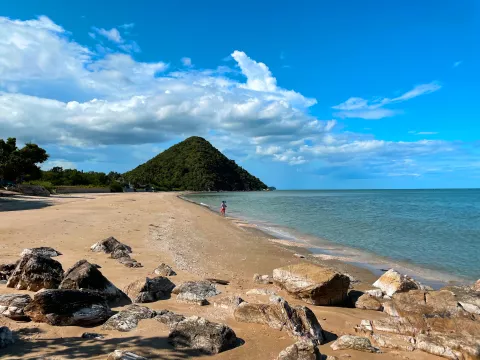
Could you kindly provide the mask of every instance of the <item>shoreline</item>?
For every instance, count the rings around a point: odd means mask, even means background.
[[[346,263],[352,266],[370,271],[377,278],[383,274],[388,269],[393,268],[403,274],[409,275],[426,285],[430,286],[435,289],[450,285],[466,285],[476,280],[448,274],[440,270],[423,267],[413,263],[402,262],[397,260],[363,250],[335,243],[333,241],[316,236],[302,233],[295,229],[290,228],[277,224],[262,225],[258,222],[252,221],[244,217],[238,217],[234,215],[228,215],[227,218],[240,224],[248,224],[238,226],[253,226],[267,237],[272,237],[275,239],[284,241],[283,246],[294,249],[305,249],[310,259],[321,260],[333,260]],[[219,216],[218,212],[213,209],[210,206],[185,197],[191,195],[202,195],[202,192],[179,193],[178,198],[209,210]],[[316,242],[320,244],[312,244]]]

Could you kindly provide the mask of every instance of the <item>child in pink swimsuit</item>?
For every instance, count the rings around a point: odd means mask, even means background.
[[[225,216],[226,208],[227,208],[226,201],[222,201],[221,206],[221,207],[220,211],[222,216]]]

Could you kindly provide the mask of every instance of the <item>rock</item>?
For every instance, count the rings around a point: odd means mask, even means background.
[[[131,298],[134,303],[146,303],[169,298],[172,291],[175,287],[175,284],[171,282],[168,278],[160,276],[151,279],[147,277],[147,278],[135,281],[126,287],[125,290],[126,294]]]
[[[382,311],[383,307],[383,305],[374,297],[368,294],[363,294],[363,295],[359,297],[355,303],[355,307],[361,309],[380,311]]]
[[[124,305],[131,302],[127,295],[115,286],[106,278],[103,275],[94,264],[92,264],[85,260],[80,260],[69,269],[66,272],[64,278],[59,287],[61,289],[86,289],[99,291],[104,295],[111,306],[118,305]]]
[[[131,258],[129,254],[131,253],[126,249],[121,247],[120,247],[116,249],[114,249],[111,253],[111,258],[115,259],[126,258]]]
[[[119,350],[115,350],[115,351],[109,354],[107,358],[107,360],[149,360],[146,358],[138,355],[132,352],[125,351]]]
[[[50,257],[56,257],[61,255],[63,254],[54,249],[50,247],[38,247],[36,248],[30,248],[24,249],[20,255],[22,257],[25,255],[29,255],[33,254],[36,255],[40,255]]]
[[[120,242],[116,239],[114,237],[110,237],[108,238],[103,240],[99,242],[98,242],[91,246],[91,250],[95,252],[103,252],[109,254],[113,252],[115,250],[124,250],[128,252],[129,253],[133,252],[132,251],[130,247]]]
[[[174,326],[175,325],[179,322],[184,320],[185,316],[178,314],[176,314],[168,310],[161,310],[159,313],[158,311],[155,317],[156,320],[170,327]]]
[[[414,337],[405,335],[393,334],[388,334],[374,333],[371,337],[375,344],[383,348],[387,348],[392,349],[404,351],[414,351],[416,347],[415,343],[416,341]]]
[[[272,297],[270,304],[260,304],[242,303],[235,309],[234,314],[235,319],[240,322],[264,324],[276,330],[281,330],[286,329],[293,337],[309,338],[316,343],[322,344],[325,340],[323,331],[314,313],[309,308],[302,306],[298,306],[293,308],[283,299],[279,297]]]
[[[480,343],[478,339],[463,336],[458,334],[418,334],[416,341],[416,346],[418,349],[426,352],[432,354],[451,359],[480,359]]]
[[[194,293],[187,292],[178,294],[176,298],[177,302],[185,303],[195,305],[204,306],[209,304],[208,300]]]
[[[304,255],[295,253],[294,256],[298,258],[302,258],[302,259],[306,257]]]
[[[44,290],[35,294],[32,302],[24,308],[24,313],[34,321],[47,323],[51,325],[60,326],[93,326],[104,322],[110,315],[110,309],[107,304],[105,296],[98,292],[90,290],[74,290],[56,289],[54,290]]]
[[[296,343],[288,347],[284,350],[280,352],[279,357],[278,355],[277,360],[321,360],[322,357],[315,343],[309,340],[301,340]]]
[[[273,278],[276,285],[284,289],[292,295],[310,304],[317,305],[337,305],[344,304],[347,299],[347,294],[349,287],[350,281],[348,277],[329,268],[309,263],[300,263],[302,264],[292,265],[273,270]]]
[[[476,282],[472,287],[472,289],[478,292],[480,292],[480,279],[476,281]]]
[[[9,328],[5,326],[1,326],[3,327],[0,327],[0,349],[3,348],[4,348],[14,343],[14,340],[13,335]]]
[[[273,283],[273,279],[270,275],[266,275],[254,274],[253,278],[253,282],[259,284],[271,284]]]
[[[371,289],[373,290],[369,290],[365,291],[365,293],[376,298],[380,298],[379,299],[383,298],[384,294],[383,294],[382,290],[378,289]]]
[[[235,295],[230,295],[219,298],[216,298],[213,303],[214,307],[217,307],[230,310],[233,310],[240,305],[240,304],[245,301],[240,297]]]
[[[469,287],[452,286],[448,286],[440,290],[449,291],[454,294],[455,298],[458,302],[461,307],[466,311],[471,314],[480,315],[480,293],[473,289]]]
[[[164,263],[161,263],[154,271],[154,273],[160,276],[173,276],[177,275],[175,271],[168,265]]]
[[[24,309],[32,300],[29,294],[0,294],[0,314],[13,320],[22,321],[30,320],[24,313]]]
[[[221,285],[229,285],[229,281],[220,279],[212,278],[207,278],[204,280],[212,282],[213,283]]]
[[[99,340],[104,339],[104,336],[102,334],[86,332],[84,333],[83,333],[81,337],[84,339],[88,339]]]
[[[326,360],[337,360],[339,359],[335,356],[328,355],[325,359]],[[347,355],[349,354],[345,354],[343,355]]]
[[[15,269],[18,263],[18,261],[14,263],[0,264],[0,280],[4,280],[7,281]]]
[[[132,268],[138,268],[143,267],[143,265],[130,257],[131,256],[127,256],[119,258],[118,257],[117,261],[127,267]]]
[[[189,281],[182,284],[178,286],[173,289],[172,293],[177,294],[177,300],[181,302],[185,302],[194,304],[203,305],[208,304],[207,298],[215,296],[220,294],[216,287],[212,282],[205,280],[201,281]]]
[[[426,289],[423,285],[411,278],[405,275],[399,273],[393,269],[390,269],[381,276],[373,285],[374,286],[382,290],[385,294],[392,297],[395,293],[404,292],[411,290]]]
[[[119,312],[108,319],[102,327],[102,329],[107,330],[117,330],[123,332],[127,332],[137,327],[140,320],[145,319],[149,319],[155,317],[156,312],[152,310],[145,306],[135,305],[129,305],[126,309]]]
[[[330,347],[334,350],[346,350],[351,349],[359,351],[374,353],[378,353],[381,351],[377,348],[372,346],[371,342],[368,338],[350,335],[343,335],[336,340]]]
[[[277,295],[275,291],[268,289],[251,289],[246,292],[247,295],[257,295],[268,296]]]
[[[25,195],[31,196],[48,197],[50,196],[50,193],[45,187],[36,185],[18,184],[16,187],[19,192]]]
[[[200,317],[193,316],[185,319],[175,324],[172,328],[168,337],[168,340],[174,347],[195,349],[208,354],[216,354],[230,349],[236,346],[237,340],[236,334],[232,329],[225,325],[212,322]]]
[[[61,282],[63,277],[63,272],[62,265],[57,261],[45,256],[32,254],[23,256],[18,263],[15,269],[8,280],[7,287],[15,288],[21,290],[37,291],[41,289],[57,289]]]

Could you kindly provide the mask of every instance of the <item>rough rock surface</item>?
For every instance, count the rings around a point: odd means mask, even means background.
[[[195,305],[202,306],[209,305],[209,301],[203,297],[194,293],[188,292],[184,292],[186,293],[181,293],[177,295],[176,300],[178,302]]]
[[[130,252],[126,249],[122,247],[118,247],[120,248],[114,249],[111,253],[111,258],[115,259],[119,259],[124,257],[129,258],[130,258]]]
[[[259,284],[271,284],[273,283],[273,279],[270,275],[266,275],[254,274],[253,278],[253,282]]]
[[[18,261],[14,263],[12,263],[0,264],[0,281],[3,280],[8,280],[11,275],[15,269],[18,263]]]
[[[16,187],[19,192],[25,195],[32,196],[49,197],[50,193],[45,187],[37,185],[20,184],[16,186]]]
[[[20,255],[22,257],[25,255],[35,254],[36,255],[41,255],[49,257],[56,257],[62,255],[60,252],[50,247],[39,247],[35,248],[30,248],[24,249]]]
[[[138,303],[145,303],[152,302],[163,299],[168,299],[172,291],[175,287],[175,284],[171,282],[168,278],[160,276],[151,279],[147,277],[147,278],[135,281],[126,287],[125,290],[126,294],[131,298],[133,302]]]
[[[426,289],[426,287],[421,284],[413,279],[405,275],[399,273],[393,269],[390,269],[381,276],[373,285],[373,286],[377,287],[383,291],[387,295],[391,297],[396,293],[409,291],[410,290]]]
[[[276,292],[270,289],[251,289],[246,292],[247,295],[255,295],[270,296],[274,295],[273,296],[277,295]]]
[[[139,268],[144,266],[136,260],[132,258],[129,256],[126,256],[115,259],[117,260],[117,261],[127,267],[132,268]]]
[[[29,294],[0,294],[0,314],[13,320],[21,321],[30,320],[24,313],[24,309],[32,300]]]
[[[370,310],[381,311],[383,308],[383,304],[374,297],[368,294],[363,294],[356,300],[355,305],[356,308]]]
[[[85,260],[80,260],[69,269],[66,272],[64,278],[59,287],[61,289],[86,289],[98,291],[105,295],[110,305],[124,305],[130,303],[130,300],[125,293],[124,293],[110,282],[98,269],[96,265],[92,264]]]
[[[46,256],[31,254],[22,257],[7,282],[7,287],[15,288],[21,290],[37,291],[41,289],[57,289],[61,282],[63,277],[63,272],[62,265],[57,261]]]
[[[105,337],[101,334],[88,332],[84,332],[81,337],[84,339],[100,340],[104,338]]]
[[[147,358],[138,355],[132,352],[125,351],[121,350],[115,350],[115,351],[109,354],[107,358],[107,360],[147,360]]]
[[[54,290],[46,290],[36,293],[31,303],[24,308],[24,313],[34,321],[47,323],[51,325],[62,326],[90,326],[102,323],[110,316],[110,309],[106,301],[105,296],[98,292],[89,290],[74,290],[56,289]]]
[[[145,306],[133,305],[129,305],[126,309],[119,312],[108,319],[105,323],[102,328],[105,330],[116,330],[124,332],[128,332],[137,327],[140,320],[145,319],[149,319],[155,317],[156,312],[152,310]]]
[[[282,297],[272,296],[270,304],[260,304],[242,303],[235,309],[234,314],[235,319],[240,322],[265,324],[274,329],[281,330],[285,329],[293,336],[303,338],[308,338],[317,343],[322,344],[325,340],[323,331],[314,313],[308,308],[304,306],[299,306],[292,308]]]
[[[301,340],[296,343],[292,345],[281,351],[276,360],[321,360],[322,357],[315,343],[309,340]]]
[[[472,289],[478,292],[480,292],[480,279],[476,281],[476,282],[472,287]]]
[[[201,305],[205,305],[208,304],[207,298],[215,296],[220,294],[220,292],[212,282],[205,280],[200,281],[189,281],[175,287],[172,292],[173,294],[177,294],[177,301],[184,302]]]
[[[213,302],[214,307],[222,308],[225,309],[229,310],[233,310],[237,307],[242,303],[245,301],[240,297],[236,295],[228,295],[218,298],[216,298]]]
[[[103,252],[109,254],[113,252],[115,250],[124,250],[130,253],[132,252],[131,247],[128,246],[120,242],[116,239],[114,237],[110,237],[108,238],[98,242],[91,246],[91,250],[95,252]]]
[[[444,291],[449,291],[454,294],[455,298],[463,309],[468,312],[475,315],[480,315],[480,296],[480,292],[473,289],[469,287],[453,286],[450,286],[440,289]],[[480,320],[480,316],[476,318]]]
[[[198,350],[208,354],[216,354],[235,347],[237,340],[236,334],[232,329],[225,325],[212,322],[200,317],[192,316],[181,321],[172,326],[168,339],[171,344],[175,347],[182,348],[189,348]]]
[[[368,338],[364,337],[349,335],[343,335],[336,340],[330,347],[334,350],[344,350],[351,349],[359,351],[374,353],[380,352],[380,350],[372,345],[370,340]]]
[[[3,327],[0,327],[0,349],[3,348],[4,348],[14,343],[13,335],[9,328],[5,326],[1,326]]]
[[[154,271],[155,274],[161,276],[173,276],[177,275],[175,271],[168,265],[164,263],[163,263],[159,265]]]
[[[382,290],[378,289],[371,289],[373,290],[369,290],[365,291],[365,293],[376,298],[383,298],[384,294],[383,294]]]
[[[186,318],[183,315],[174,313],[168,310],[162,310],[156,313],[158,314],[155,317],[156,320],[170,327],[174,326],[175,325],[179,322],[184,320]]]
[[[292,265],[276,269],[273,272],[274,283],[278,286],[284,289],[292,295],[310,304],[319,305],[337,305],[344,304],[347,299],[347,294],[351,280],[345,275],[339,273],[329,268],[309,263],[300,263],[302,264]]]

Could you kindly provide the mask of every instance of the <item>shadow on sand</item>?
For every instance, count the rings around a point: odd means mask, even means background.
[[[47,199],[49,198],[41,199],[37,198],[27,199],[15,197],[3,198],[3,196],[0,200],[0,212],[16,211],[31,210],[44,208],[52,205],[52,202]]]

